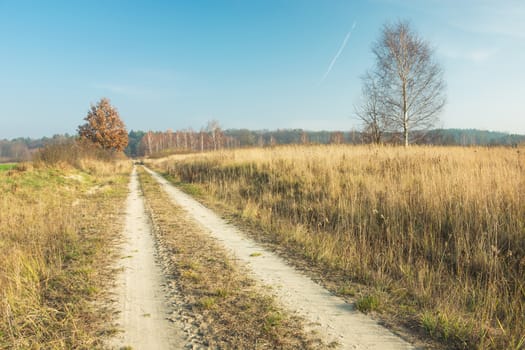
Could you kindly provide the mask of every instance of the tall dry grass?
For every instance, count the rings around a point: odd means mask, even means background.
[[[525,150],[508,148],[382,147],[320,146],[293,146],[271,149],[237,150],[169,160],[160,166],[181,181],[196,184],[207,193],[233,207],[246,219],[273,233],[279,242],[298,250],[311,261],[344,272],[345,277],[373,287],[381,295],[388,295],[391,305],[398,304],[397,310],[386,308],[414,321],[431,336],[454,348],[522,349],[525,339]]]
[[[0,349],[92,349],[102,346],[101,322],[105,317],[93,302],[100,296],[103,277],[103,261],[107,258],[109,247],[108,242],[111,238],[111,223],[118,225],[115,216],[125,197],[128,168],[121,164],[113,164],[111,172],[107,162],[101,162],[97,168],[94,160],[90,160],[93,171],[92,175],[68,166],[35,166],[31,163],[21,164],[13,169],[0,172],[0,309]],[[89,191],[105,187],[103,191]]]
[[[121,152],[104,149],[98,145],[87,140],[77,139],[69,139],[59,142],[47,144],[33,155],[33,162],[36,166],[69,167],[73,167],[93,174],[108,175],[113,171],[116,163],[121,168],[129,166],[127,163],[127,157]]]

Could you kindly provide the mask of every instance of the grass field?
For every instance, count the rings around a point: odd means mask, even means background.
[[[338,276],[336,289],[342,294],[355,295],[358,307],[365,312],[374,311],[403,322],[451,348],[520,349],[525,343],[525,150],[506,148],[413,147],[292,146],[267,149],[248,149],[173,158],[157,165],[190,192],[219,201],[244,222],[257,227],[264,237],[301,257],[313,266],[321,266]]]
[[[0,254],[2,261],[0,268],[0,349],[87,349],[100,348],[107,330],[104,322],[110,314],[94,301],[100,298],[109,269],[106,265],[111,251],[112,232],[118,232],[120,222],[118,215],[126,195],[127,175],[127,166],[89,161],[89,171],[80,171],[64,164],[53,167],[43,165],[34,167],[31,162],[0,172]]]

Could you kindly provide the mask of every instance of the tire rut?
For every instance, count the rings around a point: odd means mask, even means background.
[[[117,326],[117,334],[108,344],[109,348],[118,349],[129,347],[135,350],[142,349],[179,349],[184,347],[185,339],[181,324],[169,321],[171,308],[167,299],[166,280],[163,275],[161,267],[156,260],[157,253],[149,219],[145,209],[144,200],[141,194],[136,171],[134,167],[129,185],[124,234],[124,241],[121,247],[121,258],[118,265],[122,272],[118,276],[114,292],[117,298],[116,306],[118,313]]]

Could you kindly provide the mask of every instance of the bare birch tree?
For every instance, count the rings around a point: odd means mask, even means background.
[[[220,124],[217,120],[209,120],[207,124],[206,129],[210,135],[212,140],[213,146],[213,150],[217,150],[221,148],[223,139],[223,135]]]
[[[445,86],[442,68],[433,58],[434,52],[428,43],[418,36],[406,21],[401,21],[394,24],[385,24],[380,37],[373,47],[376,63],[373,73],[374,88],[377,93],[372,95],[373,98],[380,96],[381,104],[390,125],[394,130],[402,133],[405,146],[409,145],[409,132],[414,130],[421,131],[428,130],[437,123],[439,114],[445,105]]]

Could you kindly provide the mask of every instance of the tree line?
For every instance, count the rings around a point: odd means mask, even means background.
[[[313,144],[365,144],[370,142],[368,134],[358,130],[344,131],[309,131],[300,129],[259,130],[237,129],[226,129],[221,132],[230,139],[229,143],[221,143],[221,148],[227,148],[229,144],[238,147],[268,147],[274,145],[282,145],[299,144],[303,141]],[[525,135],[473,129],[434,129],[425,131],[416,144],[434,145],[479,146],[514,146],[525,143]],[[21,161],[30,160],[33,153],[47,145],[66,142],[74,140],[78,136],[65,134],[39,138],[17,138],[9,140],[0,139],[0,162]],[[200,139],[200,132],[188,129],[178,131],[179,143],[179,148],[172,147],[177,144],[177,132],[171,131],[167,132],[149,131],[152,143],[152,149],[164,154],[172,152],[200,152],[200,146],[196,141]],[[145,156],[145,149],[141,141],[148,132],[137,130],[131,130],[128,134],[128,145],[124,151],[128,156],[133,157]],[[382,138],[393,142],[402,143],[401,135],[385,133]],[[192,149],[185,148],[185,142],[196,147]],[[211,149],[210,142],[206,141],[206,151]],[[208,140],[208,136],[203,136]]]
[[[236,129],[216,130],[215,133],[219,135],[214,144],[212,132],[204,130],[198,131],[187,129],[178,131],[155,132],[133,131],[129,132],[129,144],[125,152],[131,157],[150,156],[163,156],[169,154],[180,153],[199,152],[222,149],[246,147],[270,147],[279,145],[302,144],[370,144],[369,134],[361,131],[309,131],[301,129],[261,130]],[[419,132],[418,130],[412,131],[415,144],[423,145],[476,146],[514,146],[525,143],[525,135],[509,134],[508,133],[470,129],[433,129]],[[402,145],[404,140],[402,134],[389,132],[385,132],[381,137],[385,142]]]
[[[17,138],[9,140],[5,139],[0,139],[0,162],[23,161],[30,160],[33,154],[38,150],[49,144],[56,143],[73,138],[68,134],[63,135],[57,134],[51,137],[45,137],[33,139],[31,138]]]
[[[169,130],[163,132],[159,131],[155,132],[131,131],[129,135],[129,143],[126,153],[132,156],[159,156],[174,153],[200,152],[245,147],[263,147],[287,144],[305,144],[312,143],[323,144],[332,143],[336,144],[345,143],[360,143],[359,133],[336,131],[332,132],[324,131],[307,131],[300,129],[268,131],[269,130],[255,131],[244,129],[233,129],[223,130],[217,121],[211,121],[199,131],[189,129],[173,131]]]

